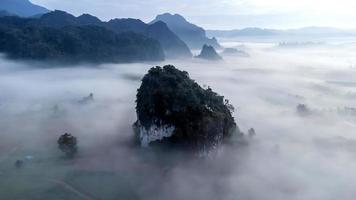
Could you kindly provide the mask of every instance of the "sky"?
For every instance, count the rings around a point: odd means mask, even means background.
[[[51,10],[55,9],[64,10],[76,15],[87,13],[95,15],[104,20],[108,20],[114,18],[138,18],[146,22],[150,21],[158,14],[167,12],[174,13],[178,13],[184,16],[190,21],[200,25],[207,29],[231,29],[249,27],[278,28],[296,28],[306,26],[326,26],[342,28],[356,28],[356,1],[352,0],[178,0],[86,0],[32,0],[32,2],[46,7]]]

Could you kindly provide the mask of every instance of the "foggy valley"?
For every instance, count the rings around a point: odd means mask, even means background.
[[[309,1],[287,2],[277,0],[261,1],[250,0],[173,2],[165,1],[108,0],[104,2],[95,1],[0,0],[0,200],[228,200],[354,200],[356,180],[356,109],[356,36],[354,8],[356,4],[348,0],[321,2],[317,0]]]
[[[85,65],[65,67],[47,68],[35,63],[29,64],[1,59],[0,97],[1,133],[1,196],[10,199],[19,199],[23,195],[33,195],[35,199],[55,193],[57,197],[51,195],[51,199],[80,199],[75,192],[60,194],[66,189],[59,180],[67,181],[90,199],[116,199],[115,194],[127,195],[127,199],[330,199],[352,199],[355,193],[352,187],[356,178],[352,169],[355,165],[355,103],[356,94],[354,78],[356,74],[356,60],[352,53],[356,47],[353,43],[347,43],[312,47],[282,48],[272,43],[243,43],[249,57],[225,56],[223,61],[210,62],[196,59],[186,60],[171,60],[155,63]],[[131,126],[135,120],[135,95],[141,79],[151,66],[172,64],[182,70],[188,71],[191,77],[202,85],[209,86],[230,100],[235,107],[234,116],[240,129],[246,133],[252,126],[256,131],[256,136],[252,138],[247,146],[224,146],[216,158],[206,160],[177,157],[175,161],[168,161],[172,155],[139,149],[132,144],[133,134]],[[61,155],[55,143],[59,135],[66,132],[71,133],[78,138],[79,151],[76,160],[61,160]],[[305,104],[310,113],[301,116],[297,110],[297,104]],[[20,171],[12,166],[17,159],[25,159],[24,168]],[[84,103],[79,101],[92,93],[94,100]]]

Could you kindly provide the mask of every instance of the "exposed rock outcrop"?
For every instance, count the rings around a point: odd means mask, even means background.
[[[174,66],[168,65],[162,68],[158,67],[151,68],[148,73],[143,78],[141,87],[138,90],[136,103],[137,121],[134,125],[134,128],[140,141],[142,146],[147,146],[152,143],[167,144],[171,147],[176,147],[196,151],[202,153],[208,153],[220,146],[226,138],[232,136],[235,131],[239,132],[231,112],[231,106],[223,97],[212,91],[212,88],[204,89],[193,80],[189,76],[187,72],[178,70]]]

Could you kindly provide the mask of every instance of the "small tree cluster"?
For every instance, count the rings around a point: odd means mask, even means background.
[[[298,104],[296,110],[297,108],[297,113],[302,116],[306,116],[310,114],[311,112],[307,105],[303,104]]]
[[[250,128],[248,131],[248,136],[251,138],[255,137],[256,135],[255,129],[254,128]]]
[[[71,134],[66,133],[62,135],[61,135],[58,140],[58,148],[63,152],[69,157],[73,157],[77,152],[77,138],[71,135]]]

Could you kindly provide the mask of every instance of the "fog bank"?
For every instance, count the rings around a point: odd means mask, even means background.
[[[160,63],[124,64],[107,64],[96,66],[81,66],[48,68],[0,59],[0,189],[0,199],[42,199],[46,197],[53,199],[229,199],[273,200],[354,199],[356,193],[353,187],[356,183],[356,173],[353,169],[356,165],[356,110],[356,58],[353,54],[356,49],[354,43],[325,44],[316,46],[283,48],[274,43],[249,42],[237,43],[230,42],[224,45],[237,46],[243,44],[250,57],[225,56],[222,62],[207,62],[197,59],[182,61],[173,60]],[[243,133],[253,126],[257,133],[248,146],[231,145],[223,147],[219,155],[209,159],[194,159],[177,154],[172,155],[135,146],[132,141],[133,133],[130,125],[136,120],[135,107],[135,96],[141,78],[151,66],[171,64],[182,70],[186,70],[201,86],[209,86],[215,91],[229,99],[236,109],[234,116]],[[63,159],[56,143],[59,136],[67,131],[78,137],[79,156],[72,160]],[[296,108],[298,104],[305,104],[309,110],[308,115],[300,115]],[[23,169],[15,169],[13,165],[18,158],[25,160]],[[82,98],[94,93],[94,101],[83,103]],[[34,157],[26,160],[26,156]]]

